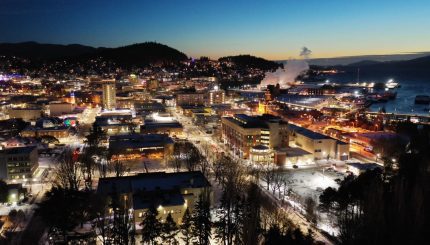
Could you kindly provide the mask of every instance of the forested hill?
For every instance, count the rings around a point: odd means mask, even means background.
[[[253,56],[249,55],[238,55],[236,56],[228,56],[219,58],[220,63],[221,62],[227,62],[231,63],[238,68],[257,68],[263,70],[273,70],[279,68],[277,67],[282,67],[282,64],[272,61],[267,60],[263,58]]]
[[[25,42],[23,43],[6,43],[0,44],[0,55],[9,56],[15,56],[32,60],[54,61],[59,59],[84,60],[101,57],[121,65],[140,65],[156,63],[176,62],[186,60],[187,56],[183,53],[166,45],[153,42],[147,42],[134,44],[116,48],[97,48],[76,44],[67,45],[49,44],[42,44],[35,42]]]

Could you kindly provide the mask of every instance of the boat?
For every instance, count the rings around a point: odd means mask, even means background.
[[[417,95],[415,98],[415,104],[430,104],[430,96],[426,95]]]
[[[400,86],[400,84],[396,82],[392,79],[389,79],[391,80],[387,80],[389,81],[385,84],[386,88],[390,89],[399,88]]]

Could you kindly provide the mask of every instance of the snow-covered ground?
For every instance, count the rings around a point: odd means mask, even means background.
[[[289,184],[289,188],[291,188],[293,192],[297,194],[304,199],[308,197],[312,197],[318,204],[319,201],[319,197],[323,190],[329,187],[335,188],[337,189],[340,185],[334,180],[339,179],[343,179],[344,175],[339,173],[324,171],[320,169],[301,169],[299,170],[284,171],[284,175],[287,180]]]
[[[341,173],[332,170],[328,171],[321,168],[310,168],[306,169],[302,169],[286,170],[281,173],[287,182],[287,186],[282,186],[273,193],[274,184],[270,185],[268,192],[270,192],[276,199],[281,200],[287,203],[295,210],[304,215],[306,214],[305,207],[305,200],[310,197],[319,205],[319,197],[326,188],[331,187],[337,189],[339,186],[338,181],[343,179],[345,175]],[[319,212],[319,217],[317,225],[318,228],[327,232],[332,235],[336,236],[339,233],[334,221],[334,217],[331,217],[324,213]],[[267,189],[267,184],[261,179],[260,184],[262,188]],[[292,190],[289,194],[288,190]],[[284,191],[285,187],[288,189]]]

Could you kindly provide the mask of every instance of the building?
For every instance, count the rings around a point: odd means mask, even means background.
[[[208,91],[208,94],[206,103],[207,105],[220,104],[224,104],[225,102],[225,92],[217,87],[216,88],[216,89]]]
[[[196,106],[199,105],[204,105],[206,101],[206,95],[205,93],[191,92],[181,92],[183,93],[178,93],[176,96],[176,104],[177,106],[192,105]]]
[[[135,128],[133,120],[133,116],[130,111],[126,110],[122,113],[121,111],[117,110],[118,113],[111,112],[107,113],[102,113],[102,115],[96,117],[95,124],[103,130],[107,135],[111,135],[128,134],[132,132]]]
[[[32,179],[35,172],[38,167],[38,155],[37,148],[33,146],[27,146],[25,147],[16,147],[5,149],[0,151],[0,179],[12,180],[15,179]]]
[[[289,137],[290,141],[296,146],[301,148],[306,151],[312,153],[315,160],[323,159],[327,159],[332,158],[342,160],[347,160],[349,157],[349,144],[319,133],[310,130],[296,125],[288,124]]]
[[[225,94],[224,90],[219,89],[216,85],[213,90],[199,92],[191,91],[183,91],[177,94],[176,97],[176,106],[193,105],[195,106],[200,105],[208,105],[221,104],[225,103]]]
[[[251,162],[263,165],[268,165],[272,163],[273,163],[273,150],[271,150],[268,146],[262,145],[255,145],[257,146],[253,146],[250,151],[250,157]]]
[[[287,147],[285,148],[277,149],[275,153],[275,164],[279,166],[292,167],[295,165],[299,166],[302,165],[310,164],[314,163],[314,157],[313,153],[308,152],[300,148],[296,147]]]
[[[3,149],[8,148],[18,147],[31,146],[37,146],[37,142],[35,139],[31,138],[27,138],[16,136],[18,137],[12,137],[0,143],[0,147]]]
[[[28,126],[28,127],[21,131],[21,136],[24,137],[40,137],[49,136],[54,137],[59,140],[64,139],[70,136],[72,132],[71,131],[70,127],[66,126],[59,126],[47,128],[40,128],[32,126]]]
[[[212,202],[211,187],[209,182],[201,172],[197,171],[189,172],[165,173],[166,172],[145,173],[132,176],[105,178],[101,178],[98,183],[97,193],[107,197],[115,195],[119,196],[120,200],[124,200],[124,205],[129,209],[133,210],[135,224],[138,230],[145,211],[152,206],[157,208],[158,212],[158,219],[164,222],[169,213],[177,224],[181,223],[184,214],[187,208],[192,212],[196,203],[201,193],[208,193]]]
[[[102,82],[103,98],[102,103],[103,101],[103,108],[106,110],[112,110],[116,108],[116,89],[115,80],[103,80]]]
[[[163,134],[130,134],[128,135],[117,135],[109,137],[109,150],[113,155],[112,157],[115,159],[130,159],[141,158],[143,155],[147,158],[158,159],[162,159],[166,156],[170,156],[173,152],[173,147],[174,143],[172,139],[168,136]]]
[[[232,117],[222,117],[222,138],[225,144],[227,144],[233,151],[237,155],[245,159],[248,159],[250,154],[251,148],[258,145],[262,145],[272,149],[279,147],[286,147],[288,144],[287,123],[283,121],[278,117],[267,114],[260,116],[250,116],[243,114],[236,114]]]
[[[152,102],[150,103],[136,103],[135,106],[135,110],[140,114],[144,115],[148,115],[152,113],[162,113],[166,111],[166,107],[161,103],[157,102]]]
[[[22,137],[38,137],[51,136],[56,138],[60,140],[69,137],[72,133],[72,128],[64,124],[64,121],[58,118],[54,117],[42,117],[37,120],[34,126],[28,126],[24,129],[20,133]]]
[[[50,116],[60,116],[66,114],[70,114],[74,111],[75,107],[75,105],[71,103],[63,102],[55,101],[57,102],[50,102],[49,105]]]
[[[175,120],[167,114],[153,113],[152,117],[149,119],[144,120],[144,124],[140,126],[140,133],[145,134],[166,134],[172,136],[182,136],[183,134],[183,127],[179,122]]]
[[[12,108],[8,110],[8,112],[9,118],[13,119],[18,118],[20,118],[27,122],[32,121],[34,121],[41,117],[42,117],[42,109],[40,108]]]
[[[159,81],[154,79],[150,79],[152,80],[148,80],[147,83],[147,90],[150,91],[157,91],[159,87]]]

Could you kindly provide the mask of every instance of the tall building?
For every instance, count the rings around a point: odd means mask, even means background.
[[[116,108],[116,93],[115,80],[104,80],[102,81],[103,95],[103,108],[107,110],[111,110]]]

